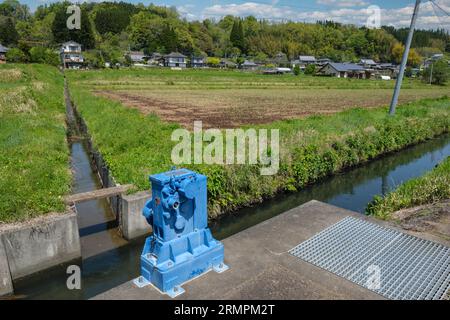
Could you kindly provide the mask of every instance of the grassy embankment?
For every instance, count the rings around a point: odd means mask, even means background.
[[[423,176],[409,181],[403,184],[393,191],[388,194],[384,197],[377,196],[367,207],[367,213],[382,219],[388,220],[391,218],[391,214],[399,210],[427,204],[435,203],[443,200],[450,199],[450,157],[449,157],[435,168]]]
[[[63,78],[56,68],[42,65],[0,65],[0,223],[22,221],[43,214],[53,212],[62,212],[66,209],[61,197],[70,191],[71,177],[69,166],[69,152],[66,141],[65,112],[63,93]]]
[[[446,97],[440,99],[420,101],[399,106],[396,117],[388,117],[386,106],[369,110],[357,108],[325,116],[314,116],[303,119],[282,120],[263,125],[251,126],[255,128],[280,129],[281,166],[278,174],[273,176],[261,176],[258,165],[209,166],[203,165],[188,165],[188,167],[206,174],[209,178],[209,212],[211,217],[215,217],[221,213],[258,202],[279,192],[298,190],[329,175],[365,162],[383,154],[395,151],[448,131],[450,119],[450,99]],[[121,103],[93,95],[87,82],[80,82],[80,78],[88,79],[93,73],[69,73],[72,97],[78,109],[86,121],[91,135],[95,144],[103,154],[116,180],[121,184],[132,183],[140,190],[149,189],[148,174],[169,170],[171,165],[170,154],[174,144],[170,139],[172,131],[180,126],[162,121],[156,115],[152,114],[146,116],[134,109],[125,108]],[[119,72],[105,72],[106,76],[116,76]],[[365,84],[371,86],[373,82],[361,81],[359,85]],[[126,83],[126,74],[136,71],[125,71],[123,75]],[[248,76],[239,74],[239,78]],[[103,73],[97,73],[103,77]]]

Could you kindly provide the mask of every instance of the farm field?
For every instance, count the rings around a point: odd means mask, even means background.
[[[187,128],[192,128],[194,120],[202,120],[204,127],[231,128],[254,124],[266,124],[274,121],[305,117],[311,115],[328,114],[356,107],[371,108],[389,104],[395,80],[385,81],[329,78],[307,76],[279,75],[263,75],[236,71],[192,70],[175,71],[164,69],[145,70],[96,71],[83,73],[71,74],[74,81],[80,82],[82,86],[97,95],[121,102],[124,106],[134,108],[145,114],[155,114],[163,120],[180,124]],[[423,98],[437,98],[449,93],[450,87],[442,87],[430,86],[417,80],[406,80],[400,99],[400,103],[410,102]]]
[[[69,193],[71,184],[71,175],[69,167],[69,151],[66,140],[65,111],[63,95],[63,77],[56,68],[42,65],[9,65],[0,65],[0,223],[22,221],[43,214],[54,212],[63,212],[66,208],[62,197]]]
[[[227,71],[195,70],[176,71],[154,69],[150,70],[114,70],[79,72],[67,72],[73,102],[86,122],[93,141],[103,155],[116,181],[121,184],[134,183],[136,191],[149,189],[148,175],[168,170],[172,166],[171,152],[175,142],[171,140],[172,131],[183,126],[192,129],[192,120],[204,120],[204,127],[216,126],[222,128],[239,126],[280,130],[280,170],[274,176],[260,176],[260,165],[184,165],[208,176],[209,215],[213,217],[262,200],[279,192],[298,190],[327,176],[365,162],[379,156],[431,138],[449,130],[450,99],[442,96],[449,93],[449,87],[431,87],[418,81],[406,81],[396,117],[389,116],[387,105],[392,93],[393,82],[286,76],[269,76]]]

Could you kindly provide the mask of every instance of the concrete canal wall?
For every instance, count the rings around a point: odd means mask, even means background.
[[[12,293],[12,281],[42,270],[81,258],[81,250],[76,213],[72,211],[65,214],[54,214],[41,217],[22,223],[5,225],[0,227],[0,295],[8,294]]]
[[[120,229],[124,238],[130,240],[137,238],[150,232],[149,226],[142,214],[142,209],[151,196],[150,192],[145,191],[130,195],[115,196],[107,199],[113,212],[118,220]],[[111,173],[107,164],[102,155],[95,146],[89,133],[87,125],[75,106],[70,99],[70,94],[68,88],[66,88],[67,100],[66,98],[67,107],[72,110],[77,122],[81,134],[85,136],[88,152],[95,167],[103,188],[115,187],[118,185]]]

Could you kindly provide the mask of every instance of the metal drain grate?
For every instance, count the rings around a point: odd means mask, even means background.
[[[421,239],[395,230],[382,227],[376,224],[352,217],[347,217],[304,242],[289,251],[292,255],[349,280],[373,291],[390,299],[419,300],[437,300],[445,298],[445,294],[450,288],[450,248],[434,242]]]

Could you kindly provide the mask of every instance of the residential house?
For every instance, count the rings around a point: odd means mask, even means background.
[[[164,56],[161,54],[157,52],[153,52],[148,58],[147,64],[155,66],[164,66]]]
[[[367,69],[371,69],[375,68],[378,64],[372,59],[360,59],[360,60],[359,64],[365,68]]]
[[[331,62],[323,66],[320,70],[319,68],[318,74],[323,75],[336,77],[341,78],[353,78],[366,79],[366,72],[364,68],[360,65],[355,64],[351,63],[337,63]]]
[[[139,65],[146,64],[149,57],[146,55],[145,55],[143,51],[131,51],[126,54],[130,59],[133,65]]]
[[[331,59],[327,58],[319,58],[321,59],[317,59],[315,63],[319,68],[322,67],[330,62],[332,62]]]
[[[82,54],[82,48],[81,44],[79,44],[73,41],[69,41],[62,44],[60,51],[61,62],[65,68],[74,69],[78,69],[82,67],[84,63],[84,58]]]
[[[241,64],[241,69],[246,70],[256,70],[258,68],[258,64],[257,64],[254,62],[249,60],[245,60],[244,63]]]
[[[292,66],[295,67],[298,65],[301,70],[304,70],[306,67],[307,66],[311,64],[316,64],[317,61],[315,57],[313,56],[304,56],[302,55],[297,59],[292,62]]]
[[[202,68],[206,67],[206,58],[203,56],[192,56],[190,62],[190,66],[193,68]]]
[[[164,66],[169,67],[186,68],[187,63],[186,60],[187,57],[184,55],[180,53],[176,52],[173,52],[169,54],[164,56]]]
[[[376,72],[375,76],[377,77],[384,76],[388,76],[391,78],[396,78],[399,72],[399,66],[391,63],[380,63],[374,68]]]
[[[9,49],[5,47],[1,44],[0,45],[0,64],[2,64],[6,63],[6,54]]]

